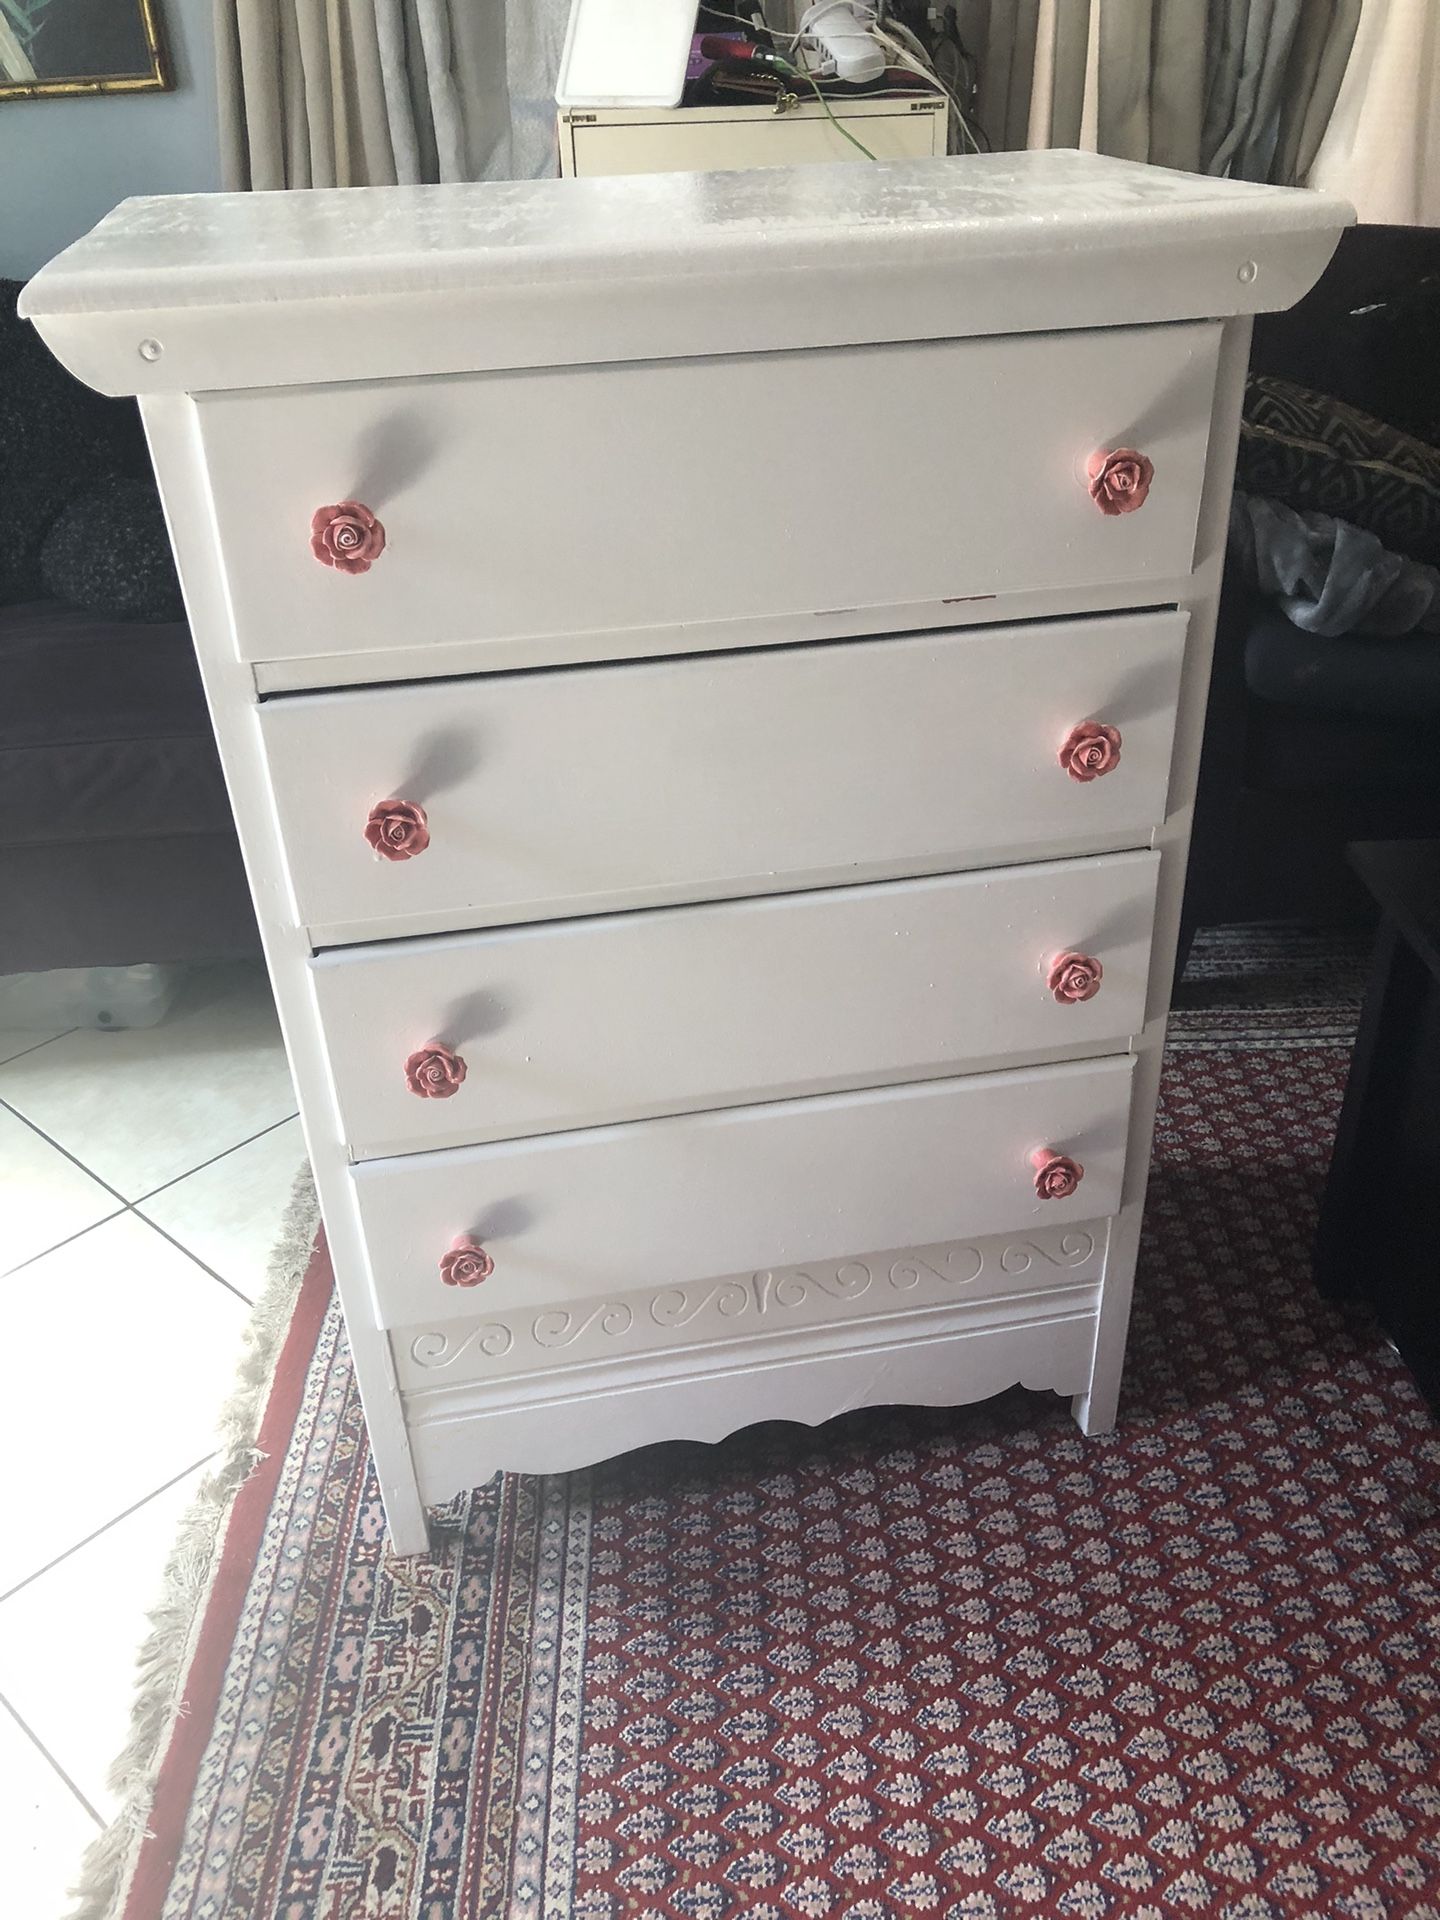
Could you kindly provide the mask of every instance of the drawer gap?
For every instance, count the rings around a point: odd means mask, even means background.
[[[738,659],[835,650],[857,645],[940,637],[955,631],[982,639],[998,627],[1021,632],[1069,624],[1077,617],[1067,609],[1017,620],[999,611],[994,619],[976,620],[956,631],[941,625],[900,627],[880,632],[861,632],[854,635],[713,648],[699,651],[681,649],[653,654],[618,653],[585,658],[584,662],[554,661],[523,667],[490,668],[470,666],[424,675],[425,684],[477,679],[491,685],[508,681],[532,680],[595,669],[640,668],[686,662],[700,666]],[[314,696],[395,690],[418,684],[410,679],[388,677],[371,680],[318,680],[312,685],[274,689],[257,688],[256,703],[261,706],[281,706]],[[1086,612],[1084,619],[1125,618],[1178,612],[1180,603],[1173,600],[1139,604],[1119,604]],[[858,609],[816,610],[814,618],[827,618]],[[939,601],[936,605],[968,604],[967,595],[952,601]],[[461,642],[457,645],[482,645],[486,642]]]

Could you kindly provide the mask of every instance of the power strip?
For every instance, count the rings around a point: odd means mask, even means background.
[[[856,84],[882,79],[886,69],[885,51],[872,34],[878,20],[874,8],[854,0],[819,0],[808,7],[800,19],[797,56],[814,76]]]

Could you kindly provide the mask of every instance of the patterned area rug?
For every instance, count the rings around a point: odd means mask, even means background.
[[[504,1481],[453,1504],[430,1562],[391,1559],[324,1257],[312,1264],[270,1407],[271,1461],[244,1525],[231,1517],[220,1576],[191,1643],[186,1694],[122,1912],[128,1920],[728,1920],[978,1920],[990,1916],[1440,1917],[1440,1434],[1400,1363],[1368,1323],[1333,1310],[1310,1291],[1307,1256],[1357,1010],[1358,955],[1253,929],[1198,948],[1172,1031],[1124,1405],[1116,1433],[1086,1441],[1052,1397],[1015,1391],[976,1409],[855,1414],[814,1432],[775,1423],[716,1446],[661,1446],[586,1475]]]

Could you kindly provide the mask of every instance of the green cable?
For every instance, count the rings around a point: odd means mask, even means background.
[[[801,76],[808,81],[832,126],[867,159],[875,162],[878,157],[844,126],[834,114],[829,102],[813,76],[807,72]]]
[[[873,162],[877,160],[877,156],[845,127],[834,114],[829,102],[812,74],[807,70],[796,67],[777,53],[769,57],[763,64],[784,70],[789,77],[807,81],[831,124],[839,134],[860,152],[864,157]]]

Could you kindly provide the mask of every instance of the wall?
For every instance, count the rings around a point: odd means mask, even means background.
[[[174,92],[0,102],[0,277],[25,278],[123,199],[133,194],[211,190],[220,186],[211,0],[162,0],[163,21],[176,80]]]

